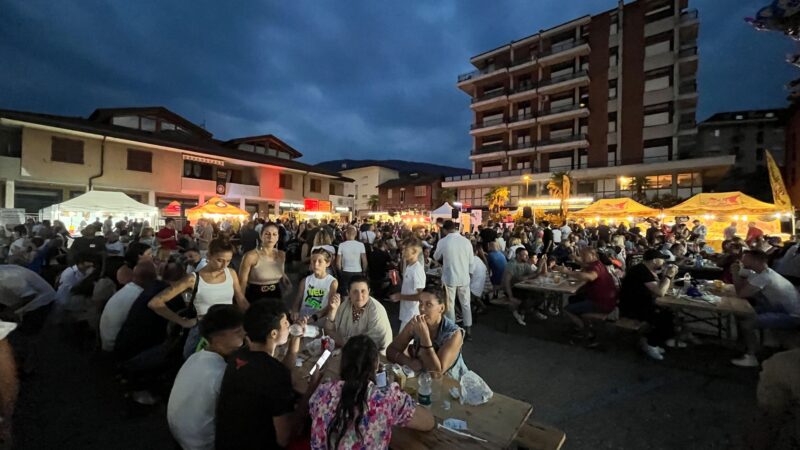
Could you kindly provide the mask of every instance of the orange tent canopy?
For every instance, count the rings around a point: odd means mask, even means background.
[[[600,218],[640,217],[654,217],[659,214],[659,210],[645,206],[629,198],[618,198],[614,199],[601,199],[582,209],[568,214],[572,217],[583,218],[602,217]]]
[[[216,216],[249,216],[248,212],[237,207],[231,205],[217,196],[211,198],[204,204],[190,209],[186,211],[186,215],[189,220],[194,220],[201,217]]]
[[[694,216],[707,214],[722,215],[736,215],[740,214],[747,215],[769,214],[783,212],[776,205],[763,202],[739,192],[726,192],[722,193],[700,193],[673,207],[662,211],[667,216]]]

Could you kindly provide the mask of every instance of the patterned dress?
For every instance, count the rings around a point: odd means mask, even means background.
[[[410,422],[415,411],[416,403],[412,397],[400,389],[399,384],[393,383],[382,389],[370,382],[367,406],[360,424],[362,438],[360,440],[352,426],[341,440],[337,450],[346,449],[385,449],[389,447],[393,426],[404,426]],[[344,381],[333,381],[320,385],[309,401],[312,421],[311,438],[311,449],[327,449],[327,431],[329,423],[333,420],[340,398]]]

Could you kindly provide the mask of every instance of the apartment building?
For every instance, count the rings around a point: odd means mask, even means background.
[[[698,97],[696,76],[699,59],[697,45],[699,25],[697,11],[688,9],[688,0],[638,0],[595,15],[581,17],[471,57],[475,70],[458,76],[457,87],[470,96],[474,121],[470,127],[472,175],[447,177],[442,187],[458,189],[458,199],[470,207],[485,207],[484,195],[495,185],[509,185],[512,207],[527,190],[529,196],[544,195],[552,172],[571,172],[574,193],[598,198],[629,195],[632,177],[647,177],[647,196],[669,194],[687,198],[722,177],[733,163],[733,156],[696,157],[696,130],[695,113]]]
[[[441,183],[443,178],[441,174],[407,173],[395,179],[386,181],[378,186],[380,203],[378,208],[383,211],[396,212],[407,210],[415,210],[424,212],[433,210],[440,206]]]
[[[121,191],[143,203],[163,207],[172,201],[179,201],[184,208],[190,208],[217,194],[218,184],[225,185],[225,199],[252,213],[257,212],[265,217],[303,208],[306,199],[328,200],[344,195],[344,185],[352,181],[336,173],[296,161],[301,153],[273,135],[259,135],[223,141],[215,139],[209,131],[162,107],[99,109],[87,117],[71,117],[16,111],[0,110],[0,197],[4,208],[23,208],[29,213],[79,195],[90,189]]]
[[[371,209],[369,203],[369,199],[374,195],[379,195],[379,191],[378,186],[387,181],[399,178],[399,171],[386,167],[378,165],[372,165],[368,166],[360,167],[349,169],[343,169],[339,172],[344,176],[354,181],[346,185],[344,195],[353,197],[354,201],[355,213],[360,216],[365,217]]]
[[[749,174],[766,169],[765,150],[770,152],[779,166],[784,167],[786,134],[785,119],[786,109],[767,109],[763,110],[753,110],[724,112],[716,113],[698,125],[698,155],[708,156],[721,155],[734,155],[736,159],[735,167],[739,174]]]

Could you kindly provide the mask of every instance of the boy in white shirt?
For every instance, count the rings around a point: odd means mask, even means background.
[[[400,303],[399,320],[400,318],[400,326],[399,330],[402,331],[406,325],[414,317],[419,314],[419,294],[424,290],[426,283],[426,277],[423,264],[419,262],[419,256],[422,251],[421,245],[416,241],[411,243],[407,243],[403,250],[403,254],[405,265],[400,293],[395,293],[390,296],[390,300]]]

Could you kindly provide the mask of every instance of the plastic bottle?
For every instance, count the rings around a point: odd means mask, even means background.
[[[424,372],[419,376],[418,397],[418,403],[423,406],[430,406],[432,402],[431,393],[432,395],[432,378],[428,372]]]

